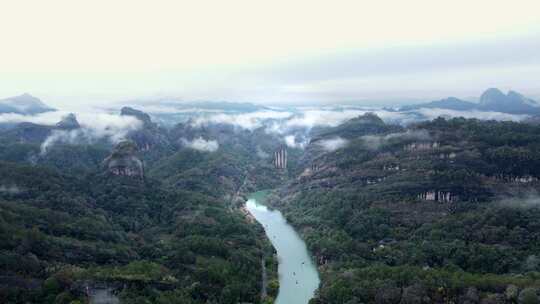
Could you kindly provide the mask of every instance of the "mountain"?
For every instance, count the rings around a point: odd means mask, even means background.
[[[25,123],[0,134],[0,303],[87,303],[87,294],[106,294],[124,303],[251,303],[255,304],[272,303],[278,289],[267,284],[269,296],[263,299],[264,283],[277,280],[277,257],[262,229],[243,209],[247,193],[270,189],[268,205],[281,211],[305,241],[321,275],[321,286],[309,304],[396,303],[520,303],[520,298],[535,297],[540,285],[540,205],[537,193],[540,189],[540,126],[529,123],[487,121],[460,118],[438,119],[405,126],[389,124],[371,112],[331,127],[323,126],[301,131],[302,146],[287,145],[286,134],[271,132],[262,127],[251,130],[225,123],[194,124],[189,120],[166,129],[156,125],[148,114],[133,108],[124,108],[121,114],[141,120],[140,129],[129,132],[117,146],[93,141],[59,143],[45,155],[39,155],[40,146],[49,134],[78,133],[65,131],[77,126],[76,117],[68,115],[53,128]],[[513,94],[502,95],[493,92],[486,94],[485,105],[499,104],[507,98],[529,102]],[[272,153],[286,150],[287,168],[275,168]]]
[[[93,303],[100,294],[108,295],[114,303],[244,303],[262,304],[261,288],[263,272],[270,282],[277,280],[277,260],[262,228],[252,223],[241,211],[222,198],[224,193],[231,199],[246,179],[246,172],[253,164],[249,157],[255,153],[239,153],[250,137],[245,133],[236,147],[227,147],[227,153],[199,153],[191,148],[169,147],[168,141],[155,141],[148,151],[141,151],[134,142],[126,140],[111,149],[96,142],[61,144],[39,159],[27,157],[39,153],[39,146],[48,135],[55,131],[63,133],[76,125],[76,117],[68,115],[53,128],[24,123],[9,132],[0,132],[0,303]],[[168,131],[154,127],[143,112],[127,110],[124,114],[134,116],[142,121],[147,134],[168,138]],[[143,158],[157,150],[155,162],[144,162],[153,172],[143,177]],[[162,180],[157,176],[166,170],[175,176],[169,180]],[[232,185],[219,193],[215,182]],[[13,135],[27,135],[28,140],[14,140]],[[105,159],[101,166],[93,165],[95,158]],[[198,191],[197,186],[211,190],[206,194]],[[85,163],[76,170],[72,170],[74,163]],[[182,165],[169,161],[169,157],[175,157]],[[192,162],[191,151],[201,162]],[[174,135],[181,139],[183,127]],[[276,294],[268,289],[267,295],[272,298]],[[235,140],[232,132],[229,139]]]
[[[153,122],[149,114],[139,110],[129,107],[122,107],[120,115],[123,116],[131,116],[141,121],[143,127],[128,133],[127,137],[135,143],[139,150],[151,155],[153,157],[159,157],[164,150],[169,150],[170,147],[168,137],[167,130],[160,128],[157,124]]]
[[[436,108],[463,111],[475,110],[499,112],[513,114],[540,114],[540,106],[537,102],[514,91],[509,91],[506,95],[498,89],[494,88],[490,88],[481,95],[478,103],[466,101],[453,97],[421,104],[400,107],[400,111],[412,111],[424,108]]]
[[[511,122],[483,121],[459,118],[446,120],[441,118],[400,129],[366,118],[353,120],[320,133],[348,136],[348,144],[340,149],[323,151],[318,148],[319,141],[311,141],[304,153],[319,152],[314,158],[303,157],[300,174],[276,190],[271,205],[282,212],[301,234],[318,264],[323,279],[313,304],[365,303],[516,303],[520,294],[532,293],[534,298],[540,281],[536,275],[540,269],[540,263],[536,263],[540,237],[540,206],[536,193],[540,187],[540,126]],[[364,131],[359,127],[358,120],[366,122]]]
[[[437,108],[455,110],[462,111],[471,110],[476,108],[477,104],[459,99],[454,97],[449,97],[449,98],[422,104],[406,106],[400,108],[401,111],[405,111],[416,110],[422,108]]]
[[[123,116],[131,116],[136,118],[142,122],[143,124],[143,128],[148,129],[154,129],[158,126],[156,124],[152,122],[150,115],[142,111],[129,107],[122,107],[121,110],[120,115]]]
[[[81,127],[77,119],[75,114],[71,113],[62,118],[62,120],[56,124],[56,128],[64,130],[70,130],[77,129],[81,128]]]
[[[375,114],[370,112],[351,119],[336,127],[314,130],[312,134],[313,138],[311,141],[314,142],[321,139],[335,137],[337,136],[349,139],[358,137],[362,135],[374,133],[381,133],[393,129],[398,128],[397,126],[385,124],[383,120]]]
[[[62,118],[60,121],[53,126],[39,124],[28,122],[19,123],[14,125],[2,132],[0,132],[0,140],[9,140],[20,143],[39,144],[43,142],[54,130],[68,131],[81,128],[81,127],[74,113],[70,113]]]
[[[39,99],[30,95],[25,93],[25,94],[17,96],[6,98],[0,100],[0,113],[12,113],[28,115],[32,115],[51,111],[55,111],[55,109],[50,107],[45,104]]]
[[[540,106],[537,102],[522,95],[514,91],[509,91],[506,95],[496,88],[490,88],[481,95],[478,107],[480,109],[488,111],[494,111],[515,114],[535,114],[540,113]]]

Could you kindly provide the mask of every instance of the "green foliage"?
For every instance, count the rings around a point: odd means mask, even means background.
[[[314,160],[322,169],[298,183],[292,183],[280,191],[291,201],[280,198],[270,201],[298,228],[323,270],[323,283],[315,303],[401,303],[462,302],[470,287],[477,288],[480,298],[499,297],[508,286],[516,286],[518,291],[540,286],[537,254],[540,250],[540,208],[537,199],[515,194],[533,192],[539,185],[532,177],[540,177],[540,127],[517,123],[455,119],[437,119],[408,128],[408,132],[385,136],[392,131],[374,127],[355,131],[358,125],[343,125],[330,131],[346,135],[350,139],[348,147],[321,156]],[[451,193],[454,199],[450,202],[423,200],[420,195],[429,191]],[[378,144],[370,146],[360,136],[370,134]],[[516,195],[512,200],[500,200],[501,195]],[[416,149],[406,146],[413,143],[424,147]],[[423,135],[414,138],[414,132]]]
[[[259,233],[236,211],[229,210],[226,203],[196,192],[167,189],[151,178],[145,182],[127,178],[107,178],[100,174],[71,175],[42,167],[36,167],[3,162],[0,166],[0,184],[15,183],[20,191],[0,194],[0,269],[14,280],[29,278],[33,284],[0,290],[0,303],[18,303],[14,299],[36,303],[67,303],[84,300],[84,282],[95,282],[121,290],[120,297],[127,303],[202,303],[219,301],[223,297],[227,299],[226,303],[249,302],[257,303],[259,299],[261,266],[260,261],[262,244],[257,240]]]

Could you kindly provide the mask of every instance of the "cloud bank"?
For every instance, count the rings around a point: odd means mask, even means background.
[[[426,141],[431,140],[431,136],[429,134],[426,130],[407,130],[406,132],[394,133],[389,134],[385,135],[367,135],[360,137],[366,147],[371,150],[378,150],[378,149],[394,140],[415,140]]]
[[[182,144],[186,147],[196,150],[206,152],[214,152],[218,150],[219,146],[218,142],[214,140],[206,140],[201,137],[200,137],[190,141],[184,138],[182,138]]]
[[[130,131],[135,131],[142,127],[142,122],[134,117],[117,115],[105,113],[96,113],[86,112],[84,113],[75,113],[81,128],[72,130],[53,130],[41,145],[41,154],[44,155],[50,150],[53,145],[61,143],[68,144],[90,144],[100,140],[105,139],[114,144],[124,139]],[[49,112],[36,115],[6,114],[0,114],[0,123],[16,124],[26,122],[49,126],[54,126],[64,117],[69,113],[62,111]]]
[[[21,192],[21,189],[15,185],[0,185],[0,193],[15,194],[17,194]]]
[[[284,137],[285,144],[289,147],[291,148],[304,149],[310,141],[303,135],[299,134],[294,134],[296,135],[288,135]]]
[[[317,141],[317,144],[323,148],[323,150],[327,151],[328,152],[332,152],[345,147],[348,145],[349,141],[340,137],[336,137],[334,138]]]
[[[275,111],[256,111],[256,112],[237,114],[228,114],[222,113],[213,115],[198,117],[193,120],[192,123],[193,126],[201,126],[211,124],[228,124],[240,127],[244,129],[253,130],[264,126],[264,122],[268,120],[279,120],[288,118],[293,114],[289,112]]]
[[[524,209],[533,208],[540,208],[540,197],[538,193],[536,192],[530,192],[520,197],[516,197],[504,199],[499,202],[502,206],[514,208],[526,208]]]
[[[223,113],[199,116],[192,120],[192,125],[196,127],[211,124],[227,124],[250,130],[265,127],[265,132],[284,135],[299,134],[317,127],[335,127],[351,119],[365,114],[369,112],[374,113],[386,123],[404,125],[426,120],[430,120],[440,117],[451,118],[455,117],[474,118],[485,120],[518,121],[525,119],[528,115],[519,115],[496,112],[474,110],[470,111],[461,111],[442,109],[429,109],[423,108],[416,110],[403,112],[354,106],[335,106],[331,107],[300,107],[289,111],[269,110],[238,114]]]
[[[438,117],[452,118],[456,117],[473,118],[484,120],[512,121],[520,121],[528,117],[528,115],[511,114],[499,112],[485,111],[474,110],[464,111],[460,111],[445,109],[436,108],[432,109],[422,108],[416,111],[427,119],[432,120]]]

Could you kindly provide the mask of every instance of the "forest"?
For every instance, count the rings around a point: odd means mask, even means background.
[[[144,128],[128,134],[128,140],[115,146],[104,140],[85,144],[59,143],[43,155],[39,144],[52,132],[50,127],[24,125],[0,131],[0,301],[10,303],[86,303],[89,290],[100,290],[127,303],[272,303],[278,292],[277,257],[261,226],[250,221],[241,209],[249,193],[274,188],[267,203],[281,211],[304,238],[323,280],[312,303],[536,303],[540,284],[540,202],[537,191],[540,184],[540,126],[528,123],[439,118],[406,126],[389,124],[370,112],[335,126],[312,128],[307,146],[288,148],[288,168],[277,168],[261,151],[284,149],[279,136],[263,129],[243,130],[223,123],[199,127],[184,122],[166,130],[152,122],[149,116],[137,110],[128,110],[146,122]],[[211,152],[186,147],[186,138],[214,140],[220,148]],[[261,299],[262,263],[267,267],[268,296]],[[340,146],[329,148],[328,143],[341,142]]]
[[[357,132],[355,136],[341,126],[327,132],[351,138],[349,146],[331,153],[320,154],[313,148],[309,157],[320,169],[305,175],[301,181],[293,181],[274,194],[273,205],[287,216],[288,220],[301,231],[321,270],[323,282],[314,303],[537,303],[540,279],[540,199],[537,192],[540,169],[538,161],[540,155],[539,142],[540,127],[521,123],[439,118],[433,121],[416,124],[404,130],[391,130],[375,120],[371,127],[380,126],[367,135]]]

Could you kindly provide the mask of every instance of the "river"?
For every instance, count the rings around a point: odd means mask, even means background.
[[[280,212],[276,210],[269,210],[264,204],[266,192],[258,192],[251,195],[246,204],[247,209],[264,228],[267,235],[277,252],[279,264],[278,269],[280,287],[275,304],[307,304],[314,295],[315,290],[318,288],[320,280],[317,269],[310,256],[305,243],[291,225],[288,224],[286,220]]]

